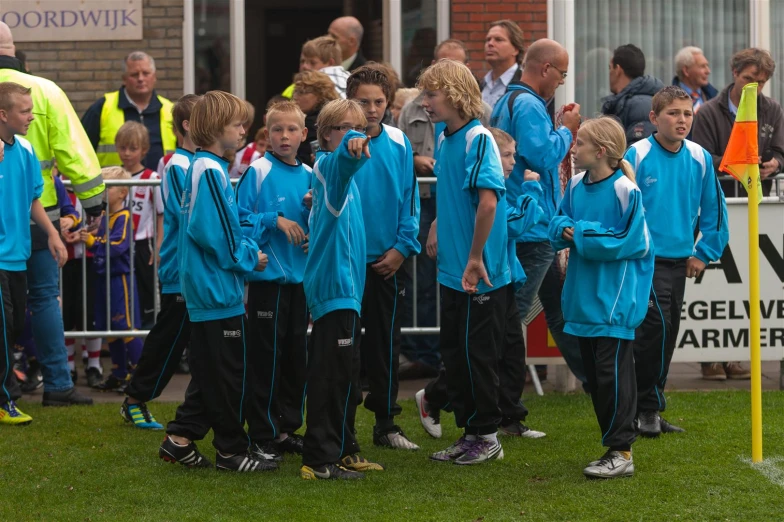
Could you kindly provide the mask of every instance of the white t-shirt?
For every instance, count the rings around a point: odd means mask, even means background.
[[[164,210],[163,200],[161,195],[160,186],[137,186],[135,187],[130,187],[128,205],[131,210],[135,233],[135,240],[137,241],[154,237],[154,228],[153,220],[157,218],[157,214],[163,214]],[[160,179],[160,177],[156,172],[149,169],[146,169],[132,176],[133,180],[146,179]],[[158,234],[162,234],[163,230],[157,230]],[[154,216],[153,206],[154,205],[156,213]]]

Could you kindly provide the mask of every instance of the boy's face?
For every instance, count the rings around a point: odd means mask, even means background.
[[[436,91],[425,90],[421,105],[433,123],[443,122],[453,118],[458,115],[457,110],[449,104],[445,94],[442,90],[434,90]]]
[[[121,186],[112,186],[107,189],[107,202],[110,208],[115,208],[122,204],[126,198],[128,194],[128,188]]]
[[[329,66],[334,65],[333,60],[329,60],[329,62],[324,62],[319,58],[315,56],[307,57],[301,54],[300,59],[300,72],[305,71],[319,71],[319,70]]]
[[[12,94],[13,106],[8,110],[0,110],[0,120],[7,125],[9,129],[13,134],[26,135],[28,131],[30,123],[34,120],[32,97],[28,94]]]
[[[364,133],[367,129],[361,126],[361,121],[349,114],[346,114],[338,124],[332,126],[329,133],[325,138],[328,146],[328,151],[334,151],[341,142],[346,133],[350,130],[353,130]]]
[[[223,134],[219,137],[219,141],[222,148],[229,150],[236,150],[240,145],[245,135],[245,131],[243,125],[243,121],[239,119],[235,119],[229,124],[224,127]]]
[[[510,142],[499,146],[499,150],[501,157],[501,161],[504,173],[504,178],[508,179],[511,174],[516,163],[515,158],[515,142]]]
[[[388,104],[387,99],[381,87],[373,84],[363,84],[359,85],[353,98],[362,108],[365,116],[368,122],[368,130],[371,134],[375,134],[379,130],[380,123],[383,118]]]
[[[691,129],[693,118],[693,102],[689,99],[676,99],[657,114],[651,111],[650,116],[650,120],[657,128],[657,130],[661,137],[671,142],[683,141],[689,133]]]
[[[304,128],[298,119],[292,115],[284,114],[277,114],[269,122],[269,142],[274,153],[283,158],[292,158],[296,156],[299,145],[307,139],[307,128]]]
[[[136,170],[136,167],[141,164],[142,158],[146,155],[147,151],[143,149],[137,144],[117,144],[117,150],[124,168],[130,171]]]

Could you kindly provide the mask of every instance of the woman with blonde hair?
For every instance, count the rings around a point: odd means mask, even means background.
[[[557,213],[550,223],[548,234],[554,250],[571,249],[562,299],[565,332],[578,338],[590,394],[602,434],[601,443],[609,449],[599,460],[592,462],[582,471],[587,478],[611,478],[634,475],[631,446],[635,439],[636,385],[633,344],[636,329],[645,318],[653,274],[653,245],[645,220],[641,193],[635,182],[631,165],[623,159],[626,147],[625,131],[615,118],[603,117],[586,121],[578,131],[573,152],[575,166],[585,171],[570,180]]]
[[[322,107],[328,102],[339,98],[333,82],[326,74],[316,71],[303,71],[295,76],[293,100],[306,115],[305,123],[308,133],[306,141],[302,142],[298,149],[297,159],[312,167],[315,160],[315,154],[316,148],[312,146],[317,141],[316,123]]]

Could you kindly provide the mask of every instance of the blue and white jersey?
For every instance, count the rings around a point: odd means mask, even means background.
[[[160,264],[158,272],[162,287],[161,294],[176,294],[181,293],[180,280],[179,276],[178,243],[180,208],[186,175],[193,159],[193,153],[182,148],[178,148],[164,167],[161,184],[161,191],[164,207],[164,215],[163,238],[160,250]]]

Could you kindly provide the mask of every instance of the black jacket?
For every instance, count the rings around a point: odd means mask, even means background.
[[[619,93],[603,98],[601,112],[606,115],[616,116],[621,122],[626,131],[628,145],[650,136],[656,130],[649,119],[652,103],[652,97],[664,87],[663,83],[653,76],[645,75],[634,79]]]

